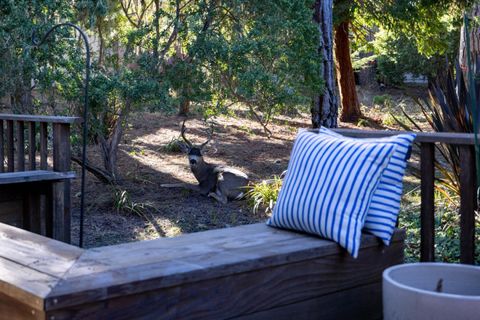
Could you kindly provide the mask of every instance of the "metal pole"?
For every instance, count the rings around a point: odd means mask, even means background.
[[[39,41],[35,37],[35,32],[33,35],[32,40],[33,44],[37,47],[44,43],[51,33],[56,29],[62,27],[69,27],[73,28],[79,32],[85,44],[86,56],[85,69],[84,92],[83,126],[82,166],[81,173],[81,192],[80,215],[79,247],[83,247],[83,230],[84,220],[85,198],[85,189],[86,167],[85,169],[86,161],[87,130],[88,102],[88,90],[90,78],[90,51],[88,38],[84,31],[81,28],[74,24],[66,22],[58,24],[49,29],[42,39]]]

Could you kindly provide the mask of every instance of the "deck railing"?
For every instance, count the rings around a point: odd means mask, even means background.
[[[71,163],[70,133],[71,125],[82,121],[81,118],[73,117],[44,116],[0,114],[0,179],[2,179],[2,173],[13,172],[18,173],[31,170],[44,170],[60,172],[64,173],[70,171]],[[52,237],[70,243],[70,179],[66,179],[54,189],[55,216]],[[30,226],[28,220],[32,218],[29,212],[29,217],[25,216],[23,220],[23,228],[34,231],[40,227]],[[39,205],[32,203],[23,204],[23,208]],[[11,175],[4,175],[6,183]],[[44,210],[45,215],[50,214],[49,210]]]
[[[425,262],[434,261],[435,257],[434,252],[435,235],[434,231],[435,223],[434,217],[435,213],[434,196],[435,168],[434,164],[435,160],[435,143],[441,143],[455,145],[458,149],[460,157],[460,207],[459,211],[460,217],[460,263],[473,264],[475,253],[475,220],[476,200],[475,163],[474,134],[460,133],[434,133],[418,132],[415,142],[420,145],[420,167],[421,189],[421,238],[420,261]],[[399,131],[375,131],[344,129],[336,129],[337,132],[347,136],[362,138],[368,138],[383,137],[403,133]]]
[[[48,170],[48,135],[49,129],[53,131],[52,151],[53,171],[68,171],[70,167],[70,125],[81,122],[81,118],[73,117],[41,116],[0,114],[0,172],[10,172],[41,169],[42,170]],[[39,150],[37,150],[37,129],[39,132]],[[39,168],[36,159],[37,151],[40,155]],[[27,131],[28,133],[27,144],[24,137]]]

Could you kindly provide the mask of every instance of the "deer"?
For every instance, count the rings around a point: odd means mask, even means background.
[[[191,172],[192,172],[198,182],[198,185],[185,183],[163,184],[160,186],[169,188],[180,187],[198,192],[202,195],[210,197],[225,205],[230,200],[240,200],[244,195],[244,188],[248,185],[249,181],[248,175],[241,171],[231,167],[211,164],[205,161],[203,156],[204,152],[203,149],[211,140],[213,132],[212,128],[207,132],[208,136],[207,141],[199,145],[192,144],[186,137],[186,119],[182,122],[181,135],[183,142],[178,142],[182,151],[187,154]]]

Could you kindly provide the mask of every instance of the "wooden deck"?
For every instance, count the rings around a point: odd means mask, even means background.
[[[225,319],[229,318],[248,319],[323,319],[356,318],[372,319],[381,318],[381,273],[386,267],[403,262],[403,248],[404,232],[397,231],[391,246],[386,248],[373,236],[364,235],[359,258],[353,259],[335,243],[310,236],[271,228],[263,224],[257,224],[190,234],[174,238],[167,238],[85,250],[0,223],[0,319]]]

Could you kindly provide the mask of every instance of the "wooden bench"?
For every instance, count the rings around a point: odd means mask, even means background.
[[[74,177],[70,172],[70,128],[72,124],[81,123],[81,119],[74,117],[43,116],[0,114],[0,222],[11,224],[44,235],[66,242],[70,242],[70,180]]]
[[[63,239],[65,234],[64,207],[63,196],[64,182],[76,177],[74,172],[57,172],[42,170],[27,171],[4,173],[0,173],[0,202],[1,206],[0,217],[0,221],[15,226],[56,239]],[[57,196],[59,192],[62,196]]]
[[[228,319],[374,319],[382,317],[381,288],[381,274],[385,268],[403,262],[404,231],[396,231],[391,247],[384,247],[374,236],[364,235],[358,259],[353,259],[335,243],[310,236],[271,228],[263,224],[257,224],[209,231],[168,238],[84,250],[0,223],[0,319]]]

